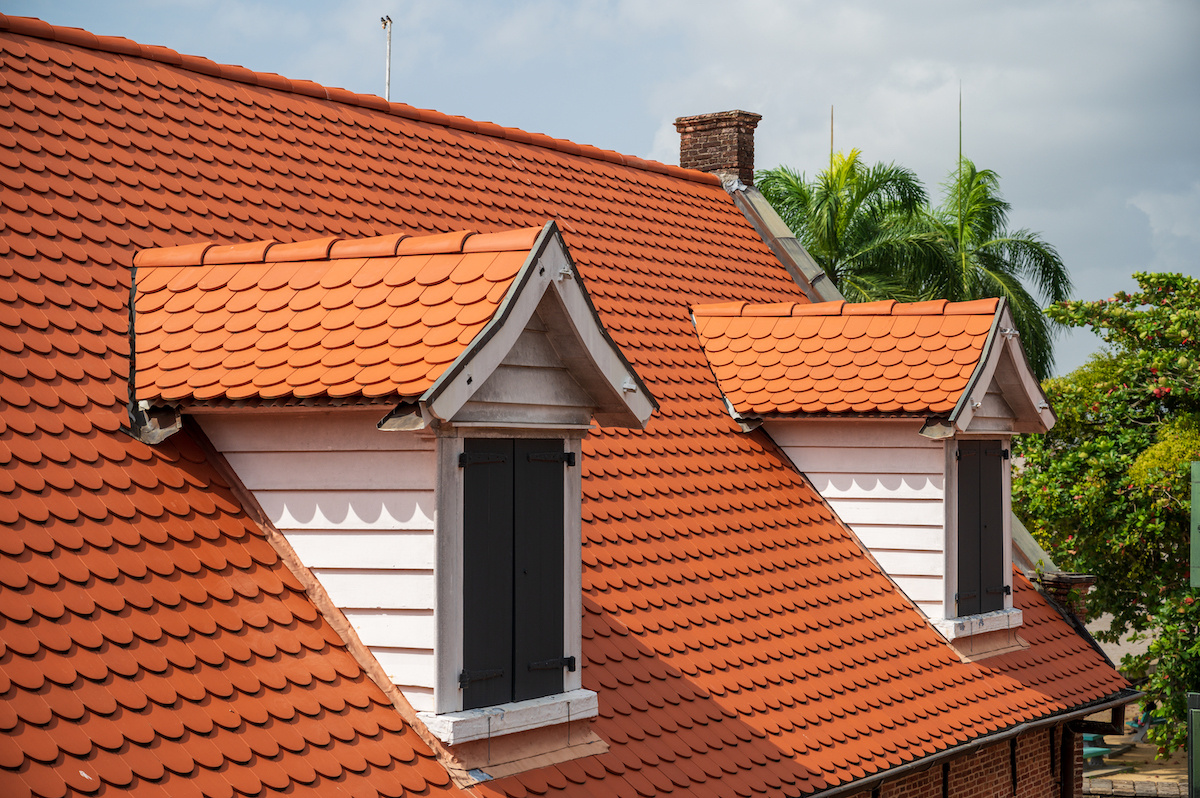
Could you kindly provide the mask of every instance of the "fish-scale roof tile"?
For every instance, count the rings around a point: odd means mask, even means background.
[[[188,56],[165,49],[0,14],[0,73],[8,83],[0,113],[0,327],[1,369],[0,525],[0,792],[53,796],[115,790],[181,795],[454,793],[445,769],[360,669],[216,474],[188,430],[152,448],[125,437],[130,273],[137,250],[158,250],[159,261],[139,261],[136,284],[154,324],[137,330],[138,357],[161,351],[159,362],[136,382],[172,401],[229,395],[210,371],[261,365],[259,397],[330,395],[335,389],[413,395],[490,318],[521,262],[503,238],[555,218],[604,324],[662,405],[645,432],[595,430],[585,439],[583,684],[600,693],[596,728],[611,752],[480,784],[482,796],[807,793],[977,737],[985,724],[1005,727],[1109,695],[1125,685],[1018,574],[1013,601],[1025,612],[1029,650],[969,665],[960,662],[862,552],[810,487],[761,433],[742,434],[729,418],[682,303],[726,303],[730,327],[748,304],[787,307],[801,345],[741,348],[792,373],[835,353],[806,345],[832,318],[840,331],[867,306],[810,305],[712,176]],[[460,336],[426,349],[423,308],[456,303]],[[904,376],[902,351],[876,330],[879,311],[853,340],[869,337],[889,379]],[[901,308],[892,316],[896,341],[916,335],[918,319],[947,309],[939,303]],[[320,300],[348,285],[358,290],[327,302],[359,311],[348,325],[330,314]],[[321,366],[326,351],[358,350],[351,361]],[[987,334],[974,308],[960,336]],[[399,265],[418,259],[431,269],[421,282]],[[818,408],[821,394],[811,389],[793,395]]]
[[[765,415],[801,412],[813,414],[934,413],[951,411],[981,360],[1000,300],[989,299],[948,304],[945,300],[915,303],[878,302],[857,304],[834,302],[817,305],[755,304],[748,303],[697,305],[692,308],[696,331],[723,393],[739,415]],[[764,364],[782,362],[787,370],[766,372]],[[882,367],[881,372],[867,372],[873,367]],[[739,353],[730,360],[728,351]]]
[[[478,236],[465,232],[399,238],[396,234],[352,241],[328,238],[279,245],[269,241],[238,245],[239,256],[229,254],[235,248],[193,245],[140,251],[136,258],[136,332],[147,336],[163,328],[172,338],[154,340],[161,344],[191,330],[198,334],[181,347],[137,346],[136,368],[137,399],[183,401],[286,399],[293,389],[314,385],[304,396],[388,395],[415,396],[426,390],[470,342],[499,306],[487,297],[507,291],[542,228],[536,227]],[[263,260],[292,264],[287,305],[268,298],[284,276]],[[392,291],[370,291],[372,285],[414,286],[408,301],[394,310],[388,302]],[[336,243],[355,243],[359,253],[388,252],[384,255],[327,258]],[[239,263],[206,270],[195,281],[180,273],[227,261]],[[392,339],[395,331],[409,328],[402,346]],[[284,324],[297,334],[270,335]],[[274,352],[283,347],[290,351],[285,360]],[[362,333],[379,328],[366,339]]]

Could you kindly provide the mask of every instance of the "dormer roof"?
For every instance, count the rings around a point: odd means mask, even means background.
[[[731,408],[738,417],[930,417],[945,417],[965,432],[993,380],[1016,416],[1012,431],[1043,431],[1053,426],[1053,415],[1020,347],[1010,312],[1002,299],[990,298],[966,302],[931,301],[905,304],[893,301],[758,304],[743,302],[694,306],[693,319],[706,357]]]
[[[508,352],[538,306],[550,320],[550,335],[566,359],[565,367],[589,395],[601,424],[642,427],[656,406],[643,383],[604,330],[553,222],[542,226],[484,234],[467,231],[411,236],[401,233],[354,239],[334,237],[283,244],[270,240],[220,246],[205,243],[141,251],[135,260],[134,360],[137,401],[191,408],[310,406],[413,402],[441,420],[451,420]],[[552,307],[543,303],[547,290],[559,299]],[[455,379],[474,363],[472,376]]]

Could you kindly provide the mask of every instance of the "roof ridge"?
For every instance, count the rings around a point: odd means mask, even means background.
[[[1001,298],[989,297],[975,300],[952,301],[941,299],[903,303],[890,300],[856,303],[842,300],[810,303],[785,302],[779,303],[755,303],[743,302],[698,304],[692,307],[693,315],[699,317],[717,316],[746,317],[829,316],[924,316],[993,315]]]
[[[694,182],[721,185],[721,179],[713,174],[662,163],[524,130],[387,101],[375,95],[363,94],[306,80],[295,80],[273,73],[257,72],[238,65],[219,64],[201,56],[185,55],[164,46],[142,44],[123,37],[99,36],[80,28],[53,25],[35,17],[10,16],[0,13],[0,29],[29,36],[120,55],[138,57],[217,78],[369,109],[412,120],[526,144],[645,171],[655,172]]]
[[[136,253],[133,264],[138,267],[189,267],[205,265],[225,265],[314,261],[353,258],[484,252],[522,251],[530,249],[543,227],[537,226],[480,234],[470,229],[414,236],[405,232],[366,237],[347,238],[332,236],[282,243],[274,239],[257,240],[226,244],[204,241],[169,247],[145,248]]]

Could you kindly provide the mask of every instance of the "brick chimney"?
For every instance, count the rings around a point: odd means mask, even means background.
[[[716,174],[725,180],[735,177],[747,186],[753,185],[754,167],[754,131],[762,115],[736,110],[723,112],[682,117],[675,119],[675,125],[681,136],[680,155],[680,166]]]

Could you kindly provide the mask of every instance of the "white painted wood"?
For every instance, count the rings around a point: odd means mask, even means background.
[[[941,580],[929,577],[899,576],[893,578],[909,599],[920,605],[934,608],[936,614],[929,617],[941,617]]]
[[[435,563],[435,540],[433,531],[350,531],[319,529],[315,530],[288,530],[286,537],[302,560],[309,568],[340,568],[400,570],[424,569],[433,570]]]
[[[819,491],[842,520],[851,527],[897,585],[930,617],[944,617],[946,556],[945,551],[945,444],[919,436],[920,420],[880,420],[796,419],[766,421],[764,428]]]
[[[929,552],[882,549],[873,551],[880,564],[888,573],[897,578],[904,576],[920,577],[925,576],[940,577],[944,576],[944,557],[941,551]]]
[[[379,571],[364,569],[312,569],[314,574],[326,589],[334,603],[341,609],[433,609],[434,575],[432,571]]]
[[[859,524],[852,527],[864,545],[874,552],[878,549],[899,549],[902,543],[905,550],[943,552],[944,536],[942,525],[930,527],[908,527]]]
[[[443,713],[455,711],[462,708],[462,692],[457,683],[458,674],[462,671],[464,662],[463,635],[464,602],[463,597],[463,576],[464,560],[462,534],[463,481],[459,476],[458,457],[464,450],[464,439],[456,435],[447,434],[438,439],[437,458],[437,510],[439,522],[436,532],[436,571],[438,575],[435,598],[436,641],[435,645],[434,712]]]
[[[433,689],[420,686],[398,684],[397,686],[415,710],[421,713],[432,712],[434,705]]]
[[[262,490],[434,490],[435,482],[432,466],[434,455],[432,448],[417,450],[354,450],[334,452],[231,452],[225,456],[246,487],[253,491]],[[379,435],[404,434],[378,432]]]
[[[598,698],[594,691],[579,689],[553,696],[503,704],[497,706],[443,714],[421,713],[421,719],[435,736],[450,745],[552,725],[598,716]]]
[[[209,414],[197,417],[202,427],[216,448],[223,453],[255,451],[297,451],[320,452],[379,450],[434,450],[433,437],[417,432],[381,432],[375,426],[388,412],[387,407],[363,410],[350,409],[262,414]]]
[[[298,491],[255,491],[255,496],[273,523],[281,530],[389,530],[428,531],[434,529],[434,516],[435,496],[433,491],[343,491],[304,490]]]
[[[940,472],[932,474],[837,474],[808,472],[806,475],[826,499],[876,499],[883,497],[893,500],[923,500],[940,502],[944,491],[944,475]]]
[[[959,619],[950,619],[936,620],[932,623],[944,637],[949,640],[994,631],[1017,628],[1023,624],[1023,613],[1021,609],[1009,608]]]
[[[830,503],[844,521],[853,528],[858,524],[869,524],[884,521],[897,526],[939,527],[943,525],[942,503],[938,500],[920,501],[890,500],[885,496],[875,500],[830,500]]]
[[[590,411],[594,404],[590,397],[584,392],[566,370],[560,367],[556,368],[505,365],[501,364],[472,397],[472,401],[479,402],[586,408]]]
[[[798,419],[779,423],[771,420],[772,438],[781,446],[843,447],[862,448],[915,448],[941,450],[941,444],[918,435],[923,419]]]
[[[394,685],[430,685],[434,676],[434,661],[432,651],[415,649],[392,648],[375,646],[372,651]]]
[[[393,648],[410,648],[427,649],[431,654],[435,643],[435,617],[432,609],[410,610],[387,610],[345,609],[344,614],[361,638],[365,635],[380,647]]]
[[[436,439],[426,432],[382,432],[376,426],[386,408],[244,414],[211,414],[198,419],[209,438],[224,455],[265,512],[353,625],[364,645],[377,657],[415,706],[433,709],[435,620]]]
[[[804,472],[844,473],[855,474],[899,474],[922,473],[927,474],[940,473],[942,456],[940,449],[909,448],[895,447],[890,448],[789,446],[780,444],[799,469]],[[774,439],[774,429],[794,422],[772,421],[765,425]]]

